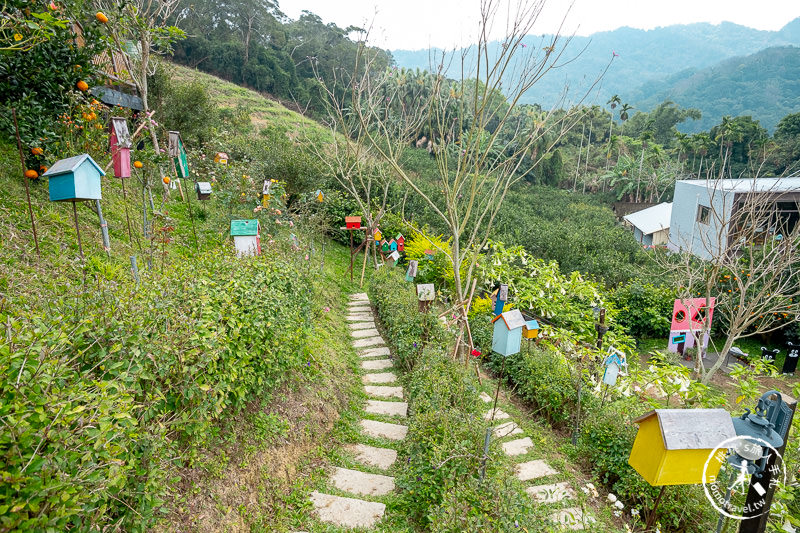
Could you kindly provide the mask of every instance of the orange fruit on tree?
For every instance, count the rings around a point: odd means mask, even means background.
[[[26,178],[33,179],[38,178],[39,175],[35,170],[31,169],[27,169],[24,174]]]
[[[98,21],[104,24],[108,22],[109,20],[107,16],[103,13],[101,12],[97,12],[95,16]]]
[[[138,161],[134,161],[134,167],[139,169],[143,168],[143,164],[142,162],[137,160]]]
[[[40,147],[35,147],[31,149],[31,153],[34,155],[43,155],[43,149]]]
[[[84,91],[84,92],[88,90],[89,86],[88,85],[85,81],[81,80],[77,82],[76,86],[79,90]]]
[[[163,183],[165,184],[169,184],[171,180],[170,181],[170,177],[166,176],[165,175],[162,179]]]
[[[48,167],[44,165],[41,165],[40,168],[40,173],[45,173],[48,169]]]

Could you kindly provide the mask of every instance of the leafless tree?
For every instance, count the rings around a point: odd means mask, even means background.
[[[681,248],[680,253],[665,257],[660,263],[679,285],[681,298],[705,298],[707,306],[715,297],[715,320],[722,320],[725,335],[722,347],[712,346],[718,353],[717,361],[707,370],[703,367],[703,350],[698,350],[694,368],[704,383],[708,383],[724,362],[727,354],[738,339],[775,331],[800,316],[800,225],[798,221],[798,205],[800,190],[783,191],[780,180],[756,178],[747,180],[707,180],[708,202],[698,203],[696,217],[691,234],[672,244]],[[702,330],[694,333],[697,347],[710,328],[707,323]]]
[[[362,42],[347,94],[328,89],[328,95],[336,108],[346,108],[359,122],[360,130],[375,156],[385,163],[399,182],[411,189],[444,224],[451,240],[448,256],[453,268],[455,301],[461,308],[460,328],[467,328],[466,307],[478,255],[489,239],[493,223],[510,188],[531,172],[576,121],[579,112],[561,112],[564,99],[540,120],[519,121],[521,97],[546,74],[569,60],[564,53],[570,38],[562,38],[559,32],[536,45],[529,45],[537,21],[545,4],[545,0],[481,0],[478,43],[460,53],[441,53],[427,80],[415,80],[427,89],[413,93],[393,69],[374,69],[375,56],[367,53],[370,49]],[[425,130],[430,140],[430,150],[437,163],[437,186],[434,191],[423,190],[416,177],[401,165],[401,156]],[[495,24],[505,23],[504,36],[498,44],[489,38]],[[459,78],[451,81],[445,76],[453,72]],[[506,6],[507,17],[499,11]],[[544,139],[547,144],[543,150],[540,146]]]

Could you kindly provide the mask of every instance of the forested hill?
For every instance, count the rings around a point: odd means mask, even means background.
[[[660,81],[689,69],[700,70],[730,58],[749,55],[767,48],[791,45],[800,46],[800,17],[778,31],[762,31],[727,22],[716,25],[705,23],[676,25],[649,30],[642,30],[625,27],[613,31],[597,33],[589,37],[575,37],[569,45],[565,57],[577,57],[573,62],[568,62],[543,79],[525,95],[525,103],[539,103],[549,107],[556,103],[565,86],[569,85],[568,101],[575,102],[584,94],[588,86],[610,61],[613,51],[618,54],[603,79],[600,89],[591,94],[587,103],[604,104],[615,93],[638,109],[646,109],[633,96],[631,89],[650,82]],[[430,55],[427,50],[414,51],[396,50],[391,53],[399,66],[410,68],[428,68]],[[546,46],[542,35],[529,35],[525,41],[527,46]],[[737,114],[732,108],[727,114]],[[449,72],[453,77],[459,73]]]
[[[788,114],[800,111],[800,47],[777,47],[767,49],[748,56],[732,58],[706,69],[689,69],[660,81],[650,82],[625,95],[630,101],[636,102],[639,109],[649,109],[668,99],[685,108],[692,107],[702,111],[702,119],[683,123],[680,129],[687,133],[694,133],[707,130],[719,123],[723,116],[750,115],[771,132],[780,120]]]

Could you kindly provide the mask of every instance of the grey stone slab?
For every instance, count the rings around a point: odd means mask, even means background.
[[[383,397],[393,397],[401,399],[403,398],[403,387],[383,386],[364,386],[365,390],[367,394],[374,396]]]
[[[377,329],[374,321],[370,320],[370,321],[350,323],[348,326],[351,331],[367,329]]]
[[[397,379],[396,375],[391,372],[386,372],[384,373],[375,373],[365,374],[362,378],[362,383],[367,384],[390,383],[396,381]]]
[[[491,403],[493,400],[491,396],[490,396],[485,392],[481,392],[479,397],[480,397],[481,400],[487,403]]]
[[[365,434],[373,437],[386,438],[392,440],[402,440],[406,435],[408,431],[408,427],[404,425],[368,420],[361,420],[360,424]]]
[[[356,338],[360,338],[380,336],[380,333],[375,329],[363,329],[361,330],[351,331],[351,337]]]
[[[355,322],[374,321],[374,316],[370,313],[359,313],[355,314],[349,314],[344,318],[348,322]]]
[[[324,522],[331,523],[341,527],[353,528],[357,527],[372,528],[383,516],[385,512],[385,504],[381,503],[365,501],[360,499],[348,498],[316,492],[311,493],[310,499],[320,520]]]
[[[369,306],[354,306],[352,305],[348,307],[348,312],[352,314],[365,313],[372,313],[372,308]]]
[[[567,499],[574,498],[575,494],[568,482],[560,482],[558,483],[528,487],[526,491],[532,498],[538,502],[547,504],[560,502]]]
[[[354,340],[352,344],[354,348],[362,348],[372,346],[383,345],[385,343],[382,337],[380,335],[376,336],[368,337]]]
[[[492,419],[496,420],[507,419],[511,416],[498,408],[494,408],[489,410],[484,416],[485,420],[492,420]]]
[[[389,348],[384,346],[385,347],[374,347],[366,349],[360,353],[360,357],[363,358],[377,357],[386,356],[390,355],[390,352]]]
[[[524,432],[514,421],[510,421],[499,425],[495,427],[493,431],[495,438],[501,438],[512,435],[521,434]]]
[[[365,411],[372,414],[379,414],[381,415],[407,417],[408,404],[404,402],[391,402],[376,400],[367,400],[367,404],[365,407]]]
[[[560,525],[563,529],[574,530],[584,530],[585,526],[596,522],[596,520],[589,516],[584,516],[580,508],[567,508],[555,512],[548,516],[550,520]]]
[[[393,362],[389,359],[369,359],[361,362],[361,368],[365,370],[380,370],[387,369],[393,367]]]
[[[355,454],[355,459],[361,463],[369,466],[373,466],[385,470],[391,467],[397,459],[397,451],[389,448],[381,448],[370,446],[363,444],[350,445],[349,450]]]
[[[331,480],[332,484],[338,489],[349,493],[367,496],[382,496],[391,493],[395,488],[395,483],[393,477],[378,474],[373,474],[345,468],[335,467]]]
[[[368,295],[365,293],[355,293],[350,295],[350,301],[368,301]]]
[[[526,481],[543,477],[557,474],[558,472],[552,468],[543,460],[533,460],[523,463],[517,464],[515,468],[517,477],[522,481]]]
[[[501,446],[506,455],[512,456],[523,455],[527,453],[534,445],[532,441],[529,437],[522,438],[502,443]]]

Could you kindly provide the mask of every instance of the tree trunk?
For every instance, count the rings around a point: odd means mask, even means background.
[[[581,140],[579,148],[578,158],[576,167],[576,171],[574,180],[573,191],[576,191],[577,187],[577,183],[579,172],[581,160],[583,143],[583,138],[585,130],[585,123],[582,129]]]
[[[637,176],[637,180],[635,202],[639,202],[640,189],[640,185],[641,175],[643,167],[643,160],[646,147],[643,144],[640,160],[639,172]]]
[[[722,350],[718,355],[717,360],[701,379],[702,384],[707,385],[725,361],[727,355],[735,341],[735,336],[728,336]]]

